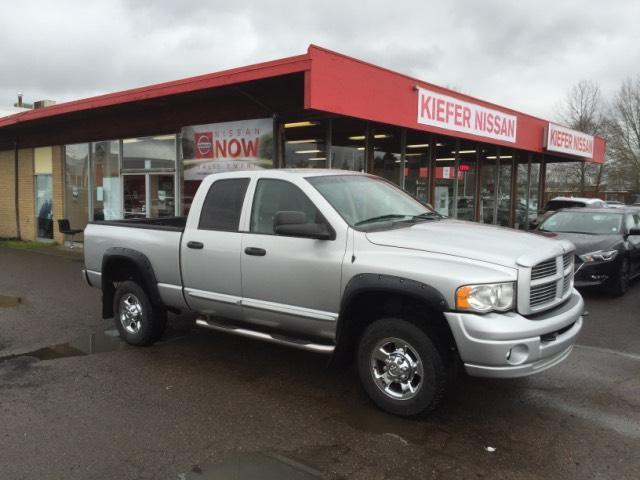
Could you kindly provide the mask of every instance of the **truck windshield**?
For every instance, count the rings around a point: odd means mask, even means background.
[[[414,222],[442,218],[439,214],[430,209],[387,181],[376,177],[361,175],[332,175],[306,178],[336,210],[350,226],[361,229],[378,228],[395,224],[401,222]]]

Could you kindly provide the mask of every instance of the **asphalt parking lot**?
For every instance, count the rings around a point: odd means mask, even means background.
[[[523,379],[495,381],[462,378],[443,409],[428,417],[408,420],[383,414],[373,407],[360,387],[354,369],[327,370],[325,357],[195,328],[191,317],[173,317],[166,339],[150,348],[127,347],[113,333],[113,324],[100,318],[100,292],[83,284],[79,259],[0,248],[0,479],[198,479],[257,478],[454,479],[487,478],[510,479],[639,479],[640,467],[640,281],[635,282],[625,297],[617,299],[585,291],[589,315],[577,347],[566,362],[544,373]]]

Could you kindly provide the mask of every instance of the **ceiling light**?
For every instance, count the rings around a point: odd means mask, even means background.
[[[459,154],[467,154],[476,153],[476,150],[462,150],[458,151]],[[457,153],[454,151],[450,152],[453,154]]]
[[[317,143],[320,141],[317,139],[303,139],[301,140],[289,140],[285,143],[290,144],[304,144],[313,143]]]
[[[314,126],[318,124],[317,122],[307,121],[302,121],[298,122],[285,123],[283,128],[294,128],[305,127]]]
[[[319,153],[323,150],[315,149],[311,149],[309,150],[298,150],[294,152],[297,154],[308,154],[315,153]]]
[[[414,144],[410,145],[406,145],[406,148],[416,149],[417,148],[425,148],[429,147],[429,144]]]
[[[366,149],[363,147],[358,147],[357,150],[359,151],[363,151]]]
[[[354,140],[361,141],[366,139],[366,135],[359,135],[355,136],[351,136],[347,138],[350,140]],[[378,139],[390,138],[392,136],[388,134],[375,134],[373,138]]]
[[[504,156],[499,156],[492,155],[494,156],[486,156],[486,159],[499,159],[497,158],[504,159],[511,159],[514,157],[510,155]]]
[[[455,159],[455,157],[448,157],[444,158],[437,158],[436,161],[454,161]]]
[[[426,154],[420,153],[407,153],[406,152],[405,157],[417,157],[425,155]]]
[[[309,158],[306,160],[311,161],[321,161],[326,160],[326,157],[312,157],[314,158]]]

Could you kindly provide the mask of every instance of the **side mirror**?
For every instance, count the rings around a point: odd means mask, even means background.
[[[628,233],[628,236],[640,236],[640,228],[631,228]]]
[[[306,213],[299,211],[280,211],[275,214],[273,223],[274,231],[277,235],[317,239],[322,240],[329,240],[334,237],[328,226],[323,223],[318,224],[306,222]]]

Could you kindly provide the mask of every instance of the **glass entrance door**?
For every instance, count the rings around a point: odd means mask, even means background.
[[[36,175],[36,204],[37,226],[37,238],[49,240],[53,238],[53,214],[52,191],[52,175]]]

